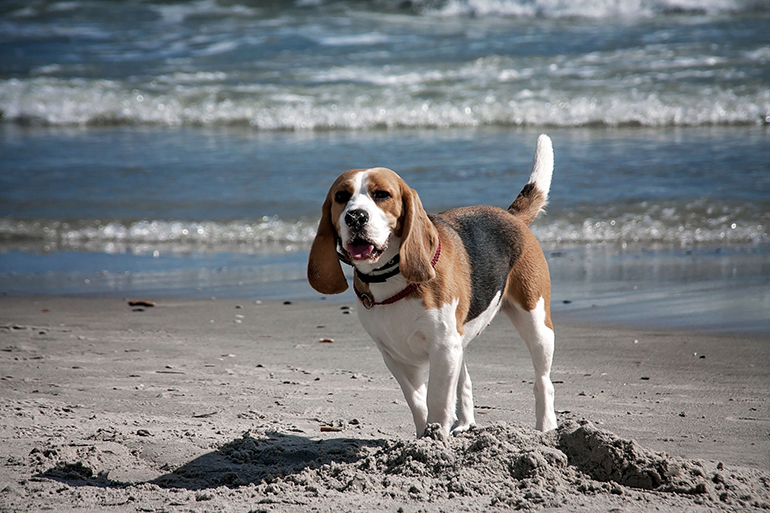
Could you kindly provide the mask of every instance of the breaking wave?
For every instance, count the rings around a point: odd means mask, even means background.
[[[360,68],[332,69],[313,78],[316,83],[328,82],[323,97],[311,93],[312,86],[290,93],[271,85],[231,85],[217,74],[185,84],[185,77],[176,76],[168,87],[131,88],[118,81],[41,77],[0,81],[0,113],[6,122],[60,126],[71,125],[197,125],[215,126],[243,125],[262,130],[314,130],[394,128],[435,128],[497,126],[583,127],[590,126],[640,126],[655,127],[678,126],[760,125],[770,123],[770,88],[739,94],[731,89],[712,88],[707,95],[687,91],[658,93],[634,90],[608,91],[570,91],[563,89],[530,89],[531,69],[517,69],[514,63],[500,58],[485,58],[456,70],[388,71]],[[354,89],[342,81],[346,77],[363,77]],[[433,89],[434,99],[425,99],[413,91]],[[562,74],[572,73],[566,62]]]
[[[286,221],[276,217],[266,217],[256,220],[206,221],[142,220],[132,222],[114,221],[79,221],[0,219],[0,250],[10,247],[41,251],[75,250],[115,253],[151,253],[159,248],[179,252],[199,251],[212,252],[265,253],[290,252],[308,249],[316,233],[317,220]],[[532,230],[541,242],[574,244],[631,243],[657,243],[678,245],[707,244],[764,244],[770,242],[770,211],[751,205],[733,206],[698,200],[681,206],[640,203],[625,211],[609,208],[576,209],[568,214],[547,215],[533,223]]]
[[[767,9],[767,4],[758,0],[565,0],[414,0],[406,2],[398,2],[419,14],[439,16],[473,16],[478,17],[495,16],[563,18],[588,18],[595,19],[621,17],[626,18],[643,18],[671,14],[712,15],[747,12]]]
[[[0,220],[0,246],[12,246],[49,251],[64,250],[79,250],[118,253],[128,252],[137,253],[153,252],[158,246],[178,252],[194,251],[264,253],[269,252],[293,251],[310,243],[315,235],[317,222],[286,222],[276,217],[265,217],[252,221],[205,221],[141,220],[132,222],[88,220],[69,222],[57,220],[25,220],[6,218]]]

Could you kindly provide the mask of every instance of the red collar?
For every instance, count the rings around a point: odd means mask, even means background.
[[[355,285],[355,280],[354,282],[354,291],[361,302],[366,309],[370,309],[375,306],[392,304],[408,296],[420,287],[421,283],[410,283],[403,290],[391,297],[379,302],[374,301],[373,297],[369,294],[360,292]],[[431,262],[431,266],[435,268],[440,256],[441,250],[441,241],[439,237],[437,249]]]

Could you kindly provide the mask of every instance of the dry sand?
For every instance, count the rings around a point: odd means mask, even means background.
[[[567,511],[692,511],[770,509],[770,342],[767,338],[565,324],[556,315],[557,349],[553,374],[560,428],[544,435],[533,430],[532,370],[526,348],[504,318],[498,319],[468,350],[468,366],[474,382],[478,429],[446,441],[432,435],[415,440],[410,414],[397,385],[351,311],[339,303],[319,300],[295,303],[211,300],[160,300],[155,306],[133,307],[118,299],[0,298],[0,511],[238,511],[498,511],[514,509],[559,509]]]

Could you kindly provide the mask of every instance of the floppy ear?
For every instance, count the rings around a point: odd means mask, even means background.
[[[310,249],[307,272],[308,280],[312,288],[323,294],[338,294],[343,292],[349,287],[341,267],[337,253],[337,240],[336,231],[331,219],[331,196],[328,195],[322,209],[322,214],[317,233]]]
[[[435,271],[431,263],[438,246],[438,233],[423,207],[417,192],[403,184],[402,188],[403,218],[400,252],[400,269],[402,276],[410,282],[418,283],[427,281],[435,277]]]

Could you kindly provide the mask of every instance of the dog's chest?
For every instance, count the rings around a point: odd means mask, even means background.
[[[394,304],[378,306],[368,310],[358,303],[359,318],[363,327],[377,344],[379,349],[388,353],[396,359],[415,363],[427,359],[433,349],[448,343],[456,343],[464,347],[485,329],[500,309],[500,292],[484,311],[475,318],[464,325],[462,334],[457,330],[456,313],[458,301],[454,301],[433,309],[425,309],[420,300],[404,300]]]
[[[406,299],[390,305],[379,305],[367,310],[359,301],[357,310],[361,324],[378,346],[381,351],[385,351],[398,360],[413,361],[420,360],[428,356],[428,340],[435,338],[437,329],[435,315],[427,315],[431,312],[425,309],[419,300]]]

